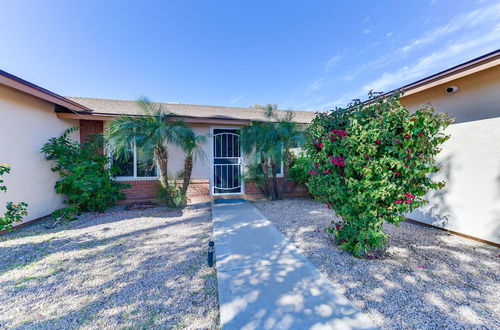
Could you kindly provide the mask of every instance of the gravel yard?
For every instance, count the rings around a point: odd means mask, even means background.
[[[101,215],[85,216],[73,222],[58,225],[52,229],[45,229],[50,220],[20,229],[0,237],[0,328],[66,329],[71,328],[96,329],[149,328],[202,329],[219,328],[216,272],[206,266],[207,245],[212,232],[210,204],[196,204],[175,211],[162,208],[128,211],[119,208]]]
[[[306,199],[293,199],[273,202],[254,202],[255,206],[276,225],[283,234],[293,241],[322,273],[331,279],[355,305],[362,310],[379,326],[386,329],[410,328],[415,329],[441,329],[445,328],[462,329],[500,329],[500,249],[451,234],[443,231],[409,223],[402,223],[398,229],[388,224],[385,229],[392,236],[388,244],[386,256],[377,260],[358,259],[340,250],[329,234],[324,231],[334,218],[333,213],[320,203]]]

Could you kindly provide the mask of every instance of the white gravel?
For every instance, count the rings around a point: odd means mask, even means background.
[[[95,216],[85,216],[76,221],[59,225],[52,229],[46,229],[47,222],[26,227],[0,237],[0,328],[45,329],[85,329],[160,328],[207,329],[219,327],[216,274],[214,269],[206,266],[207,245],[212,233],[210,204],[198,204],[175,210],[160,208],[137,211],[126,211],[119,208],[107,213]]]
[[[332,237],[325,230],[336,217],[333,212],[320,203],[306,199],[292,199],[273,202],[255,202],[254,205],[276,225],[312,262],[325,275],[330,278],[355,305],[362,310],[379,326],[386,329],[400,329],[404,328],[419,329],[500,329],[500,249],[439,230],[403,222],[398,229],[388,225],[384,228],[392,237],[388,243],[387,254],[384,258],[374,260],[358,259],[339,249]]]

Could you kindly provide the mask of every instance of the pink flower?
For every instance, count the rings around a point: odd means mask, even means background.
[[[411,118],[410,121],[416,121],[418,119],[416,118]]]
[[[341,138],[345,138],[343,137],[348,133],[344,130],[340,130],[339,129],[338,134]]]
[[[376,142],[374,143],[381,144],[381,140],[379,139],[378,139],[374,141]]]
[[[415,196],[408,192],[405,193],[405,194],[408,198],[413,199]]]
[[[423,265],[417,265],[417,268],[424,269],[428,268],[427,267]]]
[[[412,203],[411,199],[408,199],[404,202],[407,204],[411,204]]]
[[[399,199],[393,202],[396,204],[401,204],[402,202],[402,200],[399,200]]]
[[[401,140],[397,139],[394,141],[397,143],[401,143]]]
[[[419,135],[417,136],[422,137],[423,135],[423,133],[421,132],[417,134]]]
[[[328,174],[332,174],[332,173],[329,169],[325,169],[324,171],[323,169],[323,173]]]
[[[398,171],[394,173],[398,176],[402,175],[401,174],[401,173],[402,172]]]
[[[317,175],[317,171],[313,170],[315,171],[309,170],[309,174],[316,175]]]
[[[343,167],[345,166],[345,162],[343,158],[341,156],[337,156],[337,157],[332,156],[331,161],[334,165],[340,166]]]
[[[404,137],[406,138],[410,138],[412,136],[408,133],[406,133]]]
[[[313,163],[314,167],[318,168],[316,167],[318,167],[318,163],[314,163],[314,165]]]
[[[317,145],[318,148],[321,149],[324,147],[323,143],[321,142],[320,141]]]

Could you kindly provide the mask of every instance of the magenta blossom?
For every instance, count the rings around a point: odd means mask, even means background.
[[[405,193],[405,194],[408,198],[413,199],[415,196],[408,192]]]
[[[401,204],[402,202],[402,200],[397,199],[399,200],[394,201],[394,204]]]
[[[345,166],[345,162],[343,158],[341,156],[333,157],[332,155],[331,162],[335,165],[343,167]]]

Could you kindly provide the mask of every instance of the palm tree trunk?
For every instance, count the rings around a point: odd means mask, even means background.
[[[272,179],[271,185],[272,189],[272,200],[277,200],[278,198],[278,191],[277,172],[277,168],[275,163],[273,162],[271,163]]]
[[[291,157],[289,150],[285,150],[285,158],[283,162],[283,173],[280,190],[279,195],[279,199],[283,199],[286,187],[286,184],[288,176]]]
[[[267,189],[267,197],[271,199],[272,199],[273,193],[274,195],[272,185],[270,184],[269,165],[267,160],[264,160],[262,164],[262,165],[264,180],[265,185],[262,187],[266,187]]]
[[[167,171],[168,167],[168,163],[169,157],[167,147],[166,149],[163,145],[159,145],[155,148],[154,153],[154,157],[158,164],[158,175],[161,186],[166,189],[169,194],[169,198],[171,195],[169,190],[168,177],[168,173]]]
[[[192,172],[193,164],[193,159],[192,155],[186,155],[184,163],[184,169],[183,184],[181,190],[182,195],[186,198],[187,190],[189,185]]]

